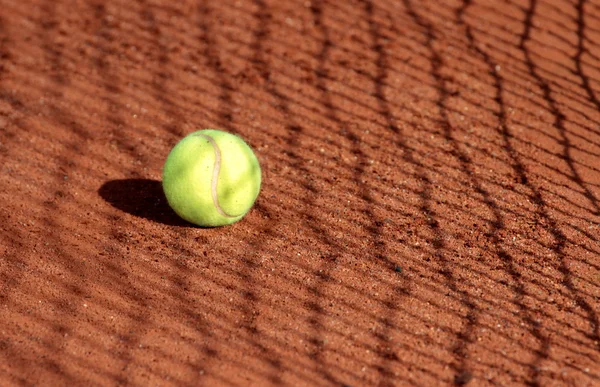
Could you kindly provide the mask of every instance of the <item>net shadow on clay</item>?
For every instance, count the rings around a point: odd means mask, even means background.
[[[564,302],[576,303],[569,321],[555,319],[551,311],[528,308],[531,304],[554,308],[546,299],[556,267],[540,268],[534,264],[547,258],[529,247],[545,243],[530,236],[521,246],[507,239],[516,229],[511,219],[536,214],[553,239],[549,251],[560,260],[589,266],[600,253],[592,242],[596,231],[579,226],[594,217],[580,213],[595,200],[593,186],[580,177],[572,191],[590,186],[585,204],[562,194],[575,216],[548,199],[539,182],[552,189],[557,183],[533,170],[556,152],[512,131],[519,119],[524,132],[545,135],[543,129],[526,126],[534,112],[508,120],[517,96],[552,114],[560,130],[570,123],[554,95],[574,97],[570,108],[588,111],[597,103],[584,59],[585,18],[579,13],[579,47],[575,58],[583,85],[568,88],[546,80],[553,72],[538,67],[543,59],[529,53],[512,57],[517,73],[496,73],[494,56],[505,44],[495,25],[483,32],[478,0],[465,1],[455,10],[445,2],[403,2],[363,0],[355,4],[326,1],[295,9],[292,2],[255,1],[251,2],[106,2],[84,8],[79,45],[59,48],[69,10],[48,6],[34,17],[46,20],[27,48],[7,46],[13,57],[41,47],[43,64],[53,69],[47,85],[36,81],[46,75],[17,61],[15,79],[36,96],[56,97],[42,108],[24,94],[0,91],[0,101],[13,115],[8,133],[1,136],[8,153],[23,138],[53,166],[42,185],[43,199],[27,196],[26,203],[42,214],[43,243],[37,246],[41,260],[24,261],[20,252],[35,226],[12,223],[24,209],[15,208],[0,235],[9,247],[0,274],[4,305],[28,322],[16,328],[7,324],[12,337],[0,342],[0,352],[19,375],[33,365],[50,375],[76,381],[81,369],[93,379],[129,383],[137,372],[181,384],[200,378],[232,385],[239,374],[281,385],[290,380],[358,385],[387,381],[467,384],[472,379],[484,380],[482,369],[531,383],[543,382],[544,371],[536,368],[547,359],[562,364],[551,348],[594,361],[593,355],[585,352],[597,338],[597,316],[591,301],[598,284],[559,264]],[[159,169],[168,146],[194,125],[200,121],[250,135],[267,170],[266,183],[253,212],[242,222],[226,229],[198,229],[186,226],[167,206],[158,180],[144,177]],[[456,101],[467,103],[473,114],[472,123],[486,129],[467,135],[454,126],[461,111]],[[508,167],[496,173],[516,176],[514,185],[499,183],[482,172],[488,157]],[[5,171],[18,183],[6,188],[24,196],[31,182],[22,171]],[[12,339],[24,337],[31,352],[61,354],[55,360],[26,356]],[[515,349],[513,354],[478,341],[484,331]],[[587,257],[570,249],[569,230],[580,231]],[[520,331],[528,340],[508,335],[493,323],[526,324]],[[78,50],[86,52],[83,75],[69,76]],[[510,204],[530,198],[535,204],[525,215]],[[40,165],[23,157],[18,160],[23,171],[36,171]],[[464,31],[456,34],[439,21],[453,18]],[[42,293],[26,285],[51,283],[55,292]],[[243,112],[248,100],[259,101],[256,112]],[[29,125],[37,114],[45,114],[42,128]],[[533,14],[518,21],[534,32]],[[458,48],[455,54],[442,51],[445,39]],[[519,89],[532,79],[542,92]],[[573,177],[573,170],[549,169],[550,173]],[[96,359],[116,358],[114,370]],[[336,180],[318,172],[327,168],[337,171]],[[523,151],[538,145],[539,159]],[[487,86],[480,91],[468,85],[473,80]],[[386,170],[403,172],[386,181]],[[535,44],[524,36],[523,52]],[[465,55],[464,67],[450,55]],[[0,86],[10,82],[0,68]],[[481,294],[479,281],[493,288]],[[577,135],[594,137],[581,127]],[[442,316],[460,323],[446,325]],[[487,132],[499,136],[487,142]],[[481,245],[471,233],[481,233]],[[471,78],[461,84],[460,73]]]
[[[554,117],[553,127],[557,129],[560,135],[559,142],[562,146],[562,155],[570,170],[570,179],[577,184],[594,209],[594,215],[600,215],[600,205],[597,198],[581,177],[575,166],[572,156],[573,151],[565,124],[567,117],[560,109],[555,99],[549,82],[541,75],[538,67],[532,58],[529,43],[531,39],[532,23],[538,2],[537,0],[530,0],[525,19],[525,28],[518,47],[523,51],[528,71],[543,93],[543,97],[547,101],[548,109]],[[596,350],[600,352],[600,323],[598,315],[593,307],[579,293],[573,282],[573,275],[567,263],[568,258],[564,252],[567,239],[555,220],[549,215],[548,207],[539,190],[523,177],[522,179],[532,192],[532,198],[538,207],[538,212],[547,222],[554,239],[554,245],[553,249],[560,263],[559,269],[563,276],[562,283],[569,291],[574,301],[587,315],[590,331],[587,336],[596,343]],[[577,6],[578,16],[578,32],[583,29],[582,24],[584,1],[579,1]],[[582,79],[585,90],[589,92],[589,84],[582,72],[577,73]],[[578,71],[581,65],[577,65]]]

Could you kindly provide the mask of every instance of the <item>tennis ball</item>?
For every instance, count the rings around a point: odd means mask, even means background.
[[[220,130],[207,129],[191,133],[174,146],[164,163],[162,186],[169,205],[180,217],[194,224],[205,227],[221,226],[231,224],[243,218],[253,205],[259,193],[261,184],[261,171],[259,163],[251,148],[240,138],[234,135]]]

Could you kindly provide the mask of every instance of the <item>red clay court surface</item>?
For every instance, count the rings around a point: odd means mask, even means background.
[[[600,386],[600,2],[596,0],[349,0],[200,0],[190,1],[144,0],[0,0],[0,385],[230,385],[234,386],[517,385]],[[255,206],[245,219],[227,228],[201,229],[180,221],[167,206],[160,185],[162,165],[171,147],[184,135],[209,126],[240,134],[255,150],[263,168],[263,189]]]

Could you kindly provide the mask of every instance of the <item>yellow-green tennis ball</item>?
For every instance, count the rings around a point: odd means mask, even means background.
[[[167,200],[172,209],[182,218],[199,226],[210,227],[228,225],[240,220],[252,207],[259,193],[261,184],[261,171],[259,163],[251,148],[240,138],[232,134],[218,130],[208,129],[194,132],[183,138],[171,151],[166,160],[163,171],[163,189]]]

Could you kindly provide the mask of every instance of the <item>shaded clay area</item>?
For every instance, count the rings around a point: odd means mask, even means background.
[[[579,387],[600,385],[600,2],[593,0],[288,0],[0,0],[0,385],[223,385],[232,386],[575,385]],[[168,208],[160,185],[162,166],[171,147],[186,134],[202,128],[219,128],[241,135],[254,149],[263,167],[263,188],[255,206],[243,220],[229,227],[202,229],[182,221]]]

